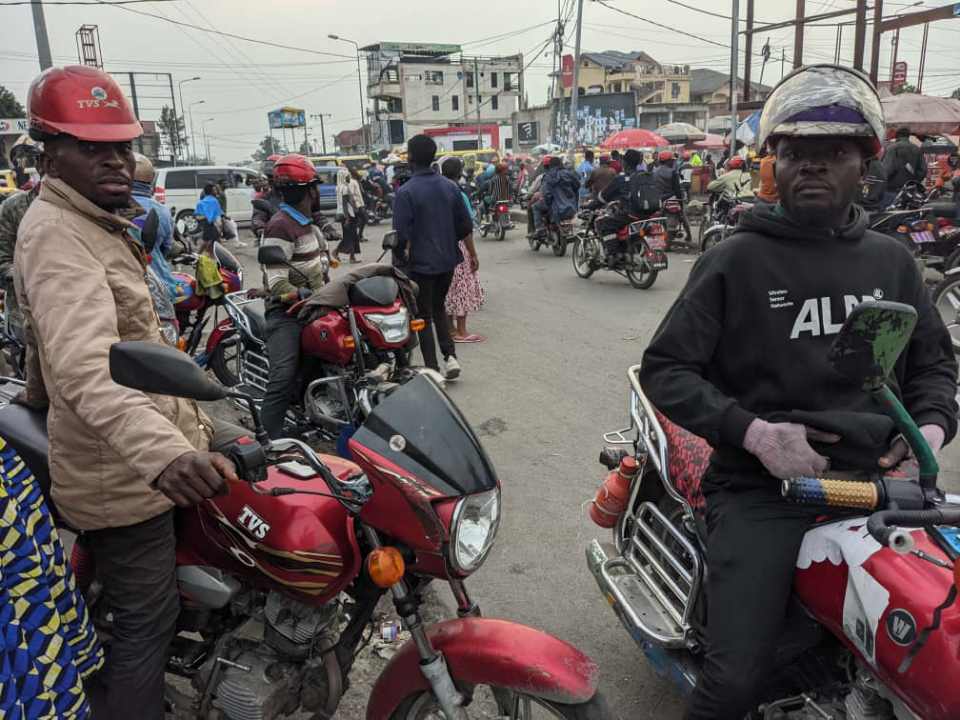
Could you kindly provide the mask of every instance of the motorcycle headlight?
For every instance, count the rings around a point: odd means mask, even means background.
[[[469,495],[460,500],[454,512],[450,551],[450,560],[454,569],[463,574],[469,574],[478,569],[485,559],[494,542],[500,519],[500,502],[499,487],[492,490],[477,494]]]
[[[410,333],[409,316],[407,308],[401,308],[398,312],[387,314],[371,313],[365,315],[366,320],[376,327],[377,327],[387,342],[393,344],[405,342],[408,338]]]

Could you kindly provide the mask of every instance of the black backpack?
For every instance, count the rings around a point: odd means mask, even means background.
[[[630,213],[637,215],[647,215],[660,209],[660,194],[652,172],[642,171],[637,171],[630,177],[629,184]]]

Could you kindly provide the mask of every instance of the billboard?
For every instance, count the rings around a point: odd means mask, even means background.
[[[539,142],[539,122],[533,121],[517,122],[518,145],[537,145]]]
[[[903,61],[894,62],[891,84],[891,90],[895,92],[906,84],[908,68],[907,62]]]
[[[637,118],[635,100],[633,93],[614,93],[611,94],[586,95],[578,97],[576,139],[577,145],[598,145],[609,135],[620,130],[637,127]],[[565,97],[562,104],[558,101],[554,101],[554,112],[561,110],[560,116],[557,120],[553,142],[564,146],[569,138],[570,128],[570,99]]]
[[[573,86],[574,72],[574,56],[569,54],[562,56],[561,64],[561,79],[563,88],[568,89]]]
[[[292,128],[305,127],[305,110],[288,107],[283,107],[268,113],[269,126],[271,129]]]

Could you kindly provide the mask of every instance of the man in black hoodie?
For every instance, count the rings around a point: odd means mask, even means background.
[[[882,110],[874,88],[860,72],[836,66],[812,66],[793,72],[777,86],[766,103],[757,136],[776,153],[776,178],[781,204],[759,205],[746,215],[729,239],[704,254],[645,352],[640,379],[651,401],[674,422],[707,439],[715,450],[702,488],[706,497],[708,586],[707,649],[702,671],[687,711],[687,720],[741,720],[756,704],[784,626],[798,549],[815,513],[779,498],[779,479],[821,474],[849,443],[860,423],[883,412],[871,397],[839,376],[827,361],[827,351],[852,306],[881,297],[915,306],[919,320],[908,347],[897,364],[893,385],[935,452],[956,433],[955,381],[958,373],[948,334],[909,252],[892,238],[866,230],[864,211],[855,204],[867,160],[877,151],[883,130]],[[891,468],[907,456],[903,442],[886,440],[871,458],[871,470]],[[853,418],[849,433],[835,434],[840,417]]]

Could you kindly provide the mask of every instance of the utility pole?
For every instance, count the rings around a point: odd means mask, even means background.
[[[732,15],[732,22],[731,61],[730,65],[731,73],[731,123],[730,158],[734,157],[736,150],[736,140],[738,125],[737,109],[738,103],[737,91],[739,60],[738,56],[739,30],[739,0],[733,0]]]
[[[574,160],[577,141],[577,117],[579,86],[579,80],[581,45],[583,0],[578,0],[577,20],[575,42],[573,82],[571,97],[569,123],[570,123],[568,155],[572,166]]]
[[[922,48],[921,51],[917,85],[917,93],[922,93],[923,80],[925,65],[927,50],[928,39],[929,23],[924,23],[923,30]]]
[[[32,2],[31,4],[39,61],[41,71],[45,70],[53,66],[52,57],[46,26],[42,2]]]
[[[477,143],[477,152],[482,148],[481,121],[481,115],[480,108],[481,100],[479,67],[477,57],[474,57],[474,82],[476,94],[476,98],[475,102],[476,108],[476,121]]]
[[[321,134],[322,148],[323,156],[327,154],[326,140],[324,124],[324,117],[329,117],[332,115],[328,113],[318,113],[314,114],[311,114],[311,118],[315,119],[319,119],[321,127]]]

